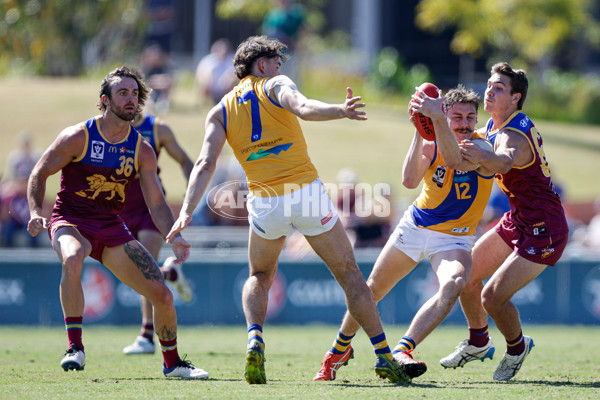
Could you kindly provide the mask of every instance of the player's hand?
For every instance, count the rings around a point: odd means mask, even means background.
[[[48,219],[40,216],[33,216],[29,221],[27,226],[27,230],[30,235],[34,237],[38,235],[41,230],[43,229],[47,230],[48,228]]]
[[[438,92],[438,97],[434,98],[430,97],[417,87],[415,93],[411,97],[409,104],[409,109],[408,111],[411,119],[414,118],[414,113],[418,112],[426,116],[431,118],[439,114],[444,115],[445,106],[444,99],[441,89]]]
[[[408,108],[409,122],[411,122],[413,125],[415,122],[415,115],[413,110],[413,106],[412,99],[411,100],[408,104]]]
[[[460,142],[459,145],[462,157],[466,160],[472,162],[470,163],[479,164],[486,156],[486,152],[478,146],[471,140],[465,139]]]
[[[172,249],[175,256],[178,257],[174,261],[175,264],[180,264],[184,262],[189,258],[191,245],[181,236],[177,236],[176,238],[172,240]]]
[[[366,105],[364,102],[358,103],[358,101],[362,100],[362,96],[357,96],[353,97],[353,92],[351,88],[347,86],[347,94],[346,99],[342,107],[344,114],[348,119],[359,120],[367,120],[366,113],[365,111],[358,110],[358,109],[366,107]]]
[[[177,220],[176,220],[166,238],[166,242],[170,244],[173,240],[176,234],[180,232],[191,222],[192,218],[191,214],[185,213],[182,212]]]

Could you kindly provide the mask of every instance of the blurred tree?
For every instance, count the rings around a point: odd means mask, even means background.
[[[369,76],[369,81],[376,89],[392,93],[397,93],[412,94],[417,86],[424,82],[430,82],[432,78],[428,68],[422,64],[416,64],[409,68],[405,64],[403,59],[396,49],[387,47],[380,51],[374,63],[373,68]]]
[[[251,21],[256,22],[261,22],[267,13],[274,5],[273,0],[217,0],[215,10],[216,15],[223,19],[242,18],[246,18]],[[306,8],[307,13],[306,18],[306,23],[312,31],[318,31],[326,25],[321,9],[327,0],[306,0],[298,2],[303,4]]]
[[[468,54],[479,58],[487,49],[491,50],[494,58],[513,60],[517,59],[531,65],[556,52],[571,39],[584,40],[595,46],[600,45],[600,25],[591,12],[598,6],[594,0],[420,0],[416,8],[416,25],[421,29],[435,33],[450,27],[457,28],[450,46],[456,54]]]
[[[255,22],[261,21],[266,13],[267,13],[272,6],[272,0],[217,0],[215,9],[216,15],[223,19],[227,19],[243,17]]]
[[[26,73],[61,76],[66,75],[78,75],[87,66],[92,66],[99,62],[108,63],[134,59],[143,42],[146,20],[143,0],[103,0],[91,1],[69,0],[5,0],[0,3],[0,73],[22,70]]]

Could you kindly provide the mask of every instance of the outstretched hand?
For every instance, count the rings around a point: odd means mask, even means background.
[[[348,119],[359,120],[367,120],[366,113],[365,111],[357,110],[366,106],[365,102],[357,103],[359,101],[363,98],[360,96],[353,97],[353,92],[351,88],[347,86],[347,94],[346,99],[343,105],[343,110],[344,114]]]
[[[182,231],[192,220],[192,216],[187,213],[181,213],[179,217],[175,222],[171,228],[170,232],[166,235],[166,241],[169,245],[173,240],[175,235]]]
[[[179,264],[183,263],[185,261],[189,258],[191,245],[180,236],[179,236],[172,240],[172,250],[175,256],[177,257],[174,263]]]
[[[177,257],[174,263],[179,264],[183,263],[189,257],[190,253],[190,249],[191,245],[179,234],[188,224],[191,221],[192,217],[191,215],[186,213],[182,213],[177,220],[176,220],[166,238],[166,242],[172,245],[172,249],[175,256]]]

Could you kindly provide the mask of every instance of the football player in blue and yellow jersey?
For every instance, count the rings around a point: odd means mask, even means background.
[[[306,98],[289,78],[279,74],[279,68],[286,58],[286,46],[278,40],[255,35],[239,45],[234,58],[236,73],[241,80],[209,113],[206,120],[206,132],[202,149],[191,176],[180,215],[166,240],[183,229],[192,220],[192,213],[207,187],[224,144],[228,142],[246,174],[249,192],[247,205],[251,230],[249,244],[249,277],[244,286],[242,300],[248,328],[248,340],[245,377],[249,384],[266,384],[262,330],[266,314],[269,289],[277,270],[278,258],[287,237],[295,228],[304,235],[314,250],[325,262],[346,293],[346,300],[350,311],[371,339],[377,356],[375,368],[377,375],[395,382],[410,381],[401,365],[393,359],[373,298],[356,263],[350,242],[314,166],[309,158],[306,144],[298,119],[320,121],[346,118],[354,120],[366,120],[361,97],[354,97],[349,87],[343,104],[330,104]]]
[[[439,290],[418,311],[405,334],[393,350],[394,359],[402,363],[411,379],[421,375],[427,370],[425,363],[413,359],[411,353],[445,318],[451,310],[471,275],[472,263],[470,251],[475,242],[475,231],[492,189],[493,175],[480,166],[463,159],[458,143],[466,140],[476,142],[491,149],[491,145],[479,136],[475,130],[480,99],[476,93],[460,86],[449,91],[444,98],[431,98],[420,92],[422,98],[414,95],[408,107],[411,115],[419,111],[432,118],[436,135],[436,141],[424,140],[416,130],[403,167],[403,184],[409,188],[416,188],[422,180],[424,186],[419,196],[404,214],[375,263],[368,282],[376,301],[380,300],[424,258],[428,256],[439,283]],[[314,380],[333,380],[342,359],[352,351],[351,341],[360,327],[350,314],[346,313],[341,327],[330,351],[326,353],[321,369]],[[446,115],[443,110],[444,100],[447,106]]]

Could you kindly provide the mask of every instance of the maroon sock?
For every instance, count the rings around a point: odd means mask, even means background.
[[[521,332],[517,338],[511,341],[507,341],[507,354],[515,356],[515,355],[519,355],[523,353],[525,350],[525,344],[523,336]]]
[[[159,338],[159,343],[160,341],[165,366],[168,368],[174,367],[179,359],[177,347],[177,341],[176,339],[169,341],[164,341]]]
[[[142,323],[141,332],[140,331],[140,336],[147,338],[151,343],[155,343],[153,342],[154,332],[154,328],[153,323]]]
[[[79,350],[84,350],[84,347],[82,343],[82,325],[83,317],[81,316],[79,317],[65,317],[64,320],[68,337],[69,347],[70,349],[74,344]]]
[[[476,329],[469,328],[469,344],[478,347],[484,347],[489,342],[488,326],[486,325],[485,327]]]

